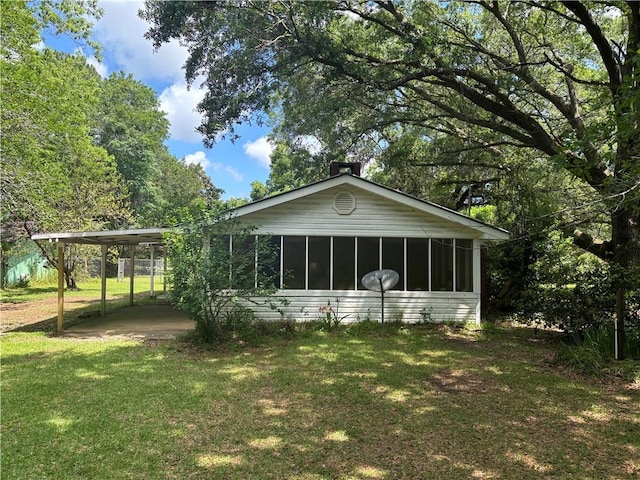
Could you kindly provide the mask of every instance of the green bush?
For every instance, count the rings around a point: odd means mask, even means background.
[[[269,285],[269,273],[255,268],[256,254],[268,265],[274,254],[272,247],[265,238],[257,237],[251,234],[251,227],[240,225],[231,218],[221,215],[203,214],[201,218],[183,226],[180,232],[171,234],[167,239],[169,257],[172,267],[168,280],[172,287],[170,296],[172,303],[185,312],[196,322],[196,335],[202,343],[220,343],[239,336],[253,341],[260,334],[254,325],[258,323],[248,305],[254,303],[256,298],[269,298],[269,307],[277,308],[278,299],[271,298],[276,289]]]
[[[609,325],[605,327],[592,327],[572,336],[570,344],[563,344],[555,359],[557,363],[564,364],[580,373],[594,375],[602,374],[606,366],[614,357],[614,328]],[[625,339],[624,351],[629,358],[640,358],[640,344],[633,337],[628,335]]]
[[[627,306],[627,314],[625,320],[625,333],[630,352],[638,351],[640,343],[640,287],[639,276],[635,271],[617,272],[608,264],[574,246],[571,239],[563,237],[556,232],[549,235],[548,239],[538,245],[537,260],[530,267],[528,284],[519,297],[517,303],[517,316],[522,322],[550,327],[558,328],[569,334],[583,336],[590,331],[605,331],[612,326],[616,303],[616,286],[618,279],[624,279],[628,290],[626,298]]]
[[[526,323],[534,323],[543,325],[547,327],[556,327],[568,333],[576,333],[591,328],[598,328],[610,323],[615,307],[615,293],[607,278],[595,275],[584,279],[579,284],[539,284],[530,286],[521,296],[519,302],[519,318]]]

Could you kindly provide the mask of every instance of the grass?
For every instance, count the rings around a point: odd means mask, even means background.
[[[183,342],[148,344],[119,340],[74,340],[33,333],[8,334],[2,337],[2,478],[51,479],[182,479],[186,478],[344,480],[441,478],[452,479],[616,479],[637,478],[640,471],[640,390],[621,383],[603,383],[556,370],[550,363],[554,349],[522,328],[481,331],[386,327],[382,329],[341,329],[336,332],[310,332],[306,336],[257,348],[205,350]]]
[[[4,303],[22,303],[35,301],[50,298],[56,294],[57,290],[57,282],[52,283],[41,283],[26,287],[11,286],[0,290],[0,301]],[[101,292],[101,280],[98,278],[92,278],[78,281],[79,290],[65,290],[65,298],[73,299],[77,297],[92,296],[99,299]],[[128,295],[130,290],[130,283],[128,278],[120,282],[115,278],[107,278],[107,295],[111,296]],[[150,276],[136,276],[134,284],[134,293],[148,292],[150,285]],[[162,278],[158,276],[154,278],[154,288],[155,292],[162,292],[163,288]]]

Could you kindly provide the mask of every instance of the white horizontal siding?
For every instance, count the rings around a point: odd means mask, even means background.
[[[326,318],[320,309],[327,306],[329,302],[338,317],[344,317],[343,324],[366,320],[381,321],[381,301],[379,293],[365,291],[281,290],[273,297],[287,299],[289,304],[285,306],[277,306],[282,313],[269,307],[269,302],[273,303],[273,298],[265,298],[253,299],[263,305],[247,304],[260,320],[271,321],[286,319],[300,321],[310,321]],[[430,321],[437,322],[447,321],[472,322],[478,321],[476,314],[480,299],[476,293],[432,292],[410,292],[390,291],[385,294],[385,321],[401,321],[407,323],[417,323],[423,320],[422,310],[429,314]]]
[[[405,205],[379,197],[357,187],[345,185],[310,195],[292,202],[279,205],[243,216],[240,220],[246,225],[255,226],[257,234],[336,236],[377,236],[400,237],[465,238],[479,238],[479,232],[470,228],[413,209]],[[356,197],[357,206],[351,214],[339,215],[334,208],[334,197],[341,191],[348,191]]]
[[[260,234],[312,236],[353,236],[419,238],[481,238],[482,233],[459,223],[459,218],[448,219],[421,211],[408,205],[385,198],[353,185],[341,185],[243,215],[238,220],[255,228],[255,233]],[[326,315],[319,310],[330,301],[333,308],[345,323],[368,319],[379,321],[381,316],[380,294],[367,291],[295,290],[282,290],[276,296],[288,299],[289,305],[280,307],[282,314],[268,306],[269,299],[255,299],[264,302],[263,306],[249,305],[260,319],[267,320],[293,319],[299,321],[320,319]],[[446,321],[473,322],[479,320],[479,267],[473,272],[478,279],[474,279],[475,292],[424,292],[390,291],[385,294],[385,321],[397,320],[410,323],[423,321],[422,310],[428,313],[431,321],[441,322]],[[334,208],[334,197],[341,192],[350,192],[356,199],[356,209],[348,215],[340,215]]]

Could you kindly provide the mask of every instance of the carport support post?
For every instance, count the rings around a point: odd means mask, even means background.
[[[165,246],[163,249],[163,293],[167,294],[166,293],[166,289],[167,285],[166,284],[167,264],[167,250]]]
[[[57,242],[58,264],[58,298],[57,321],[57,331],[60,332],[63,330],[64,320],[64,258],[65,242]]]
[[[475,324],[480,325],[482,320],[483,302],[483,294],[484,289],[482,283],[486,275],[486,265],[483,265],[482,256],[484,255],[483,251],[486,247],[482,245],[480,240],[474,238],[472,245],[473,246],[472,253],[472,258],[473,292],[476,296]]]
[[[154,273],[155,269],[154,258],[154,246],[150,244],[150,261],[151,265],[150,272],[150,297],[154,298]]]
[[[130,261],[130,306],[134,306],[134,283],[135,261],[135,245],[131,245],[130,248],[131,249],[130,256],[131,254]]]
[[[106,311],[106,264],[108,248],[108,245],[103,244],[101,247],[101,309],[101,315],[105,317]]]

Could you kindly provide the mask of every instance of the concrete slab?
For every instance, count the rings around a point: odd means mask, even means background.
[[[61,336],[79,338],[96,338],[125,337],[146,340],[159,340],[175,338],[194,329],[196,324],[183,313],[168,305],[150,305],[144,306],[123,307],[108,313],[104,317],[98,316],[88,319],[65,329]]]

